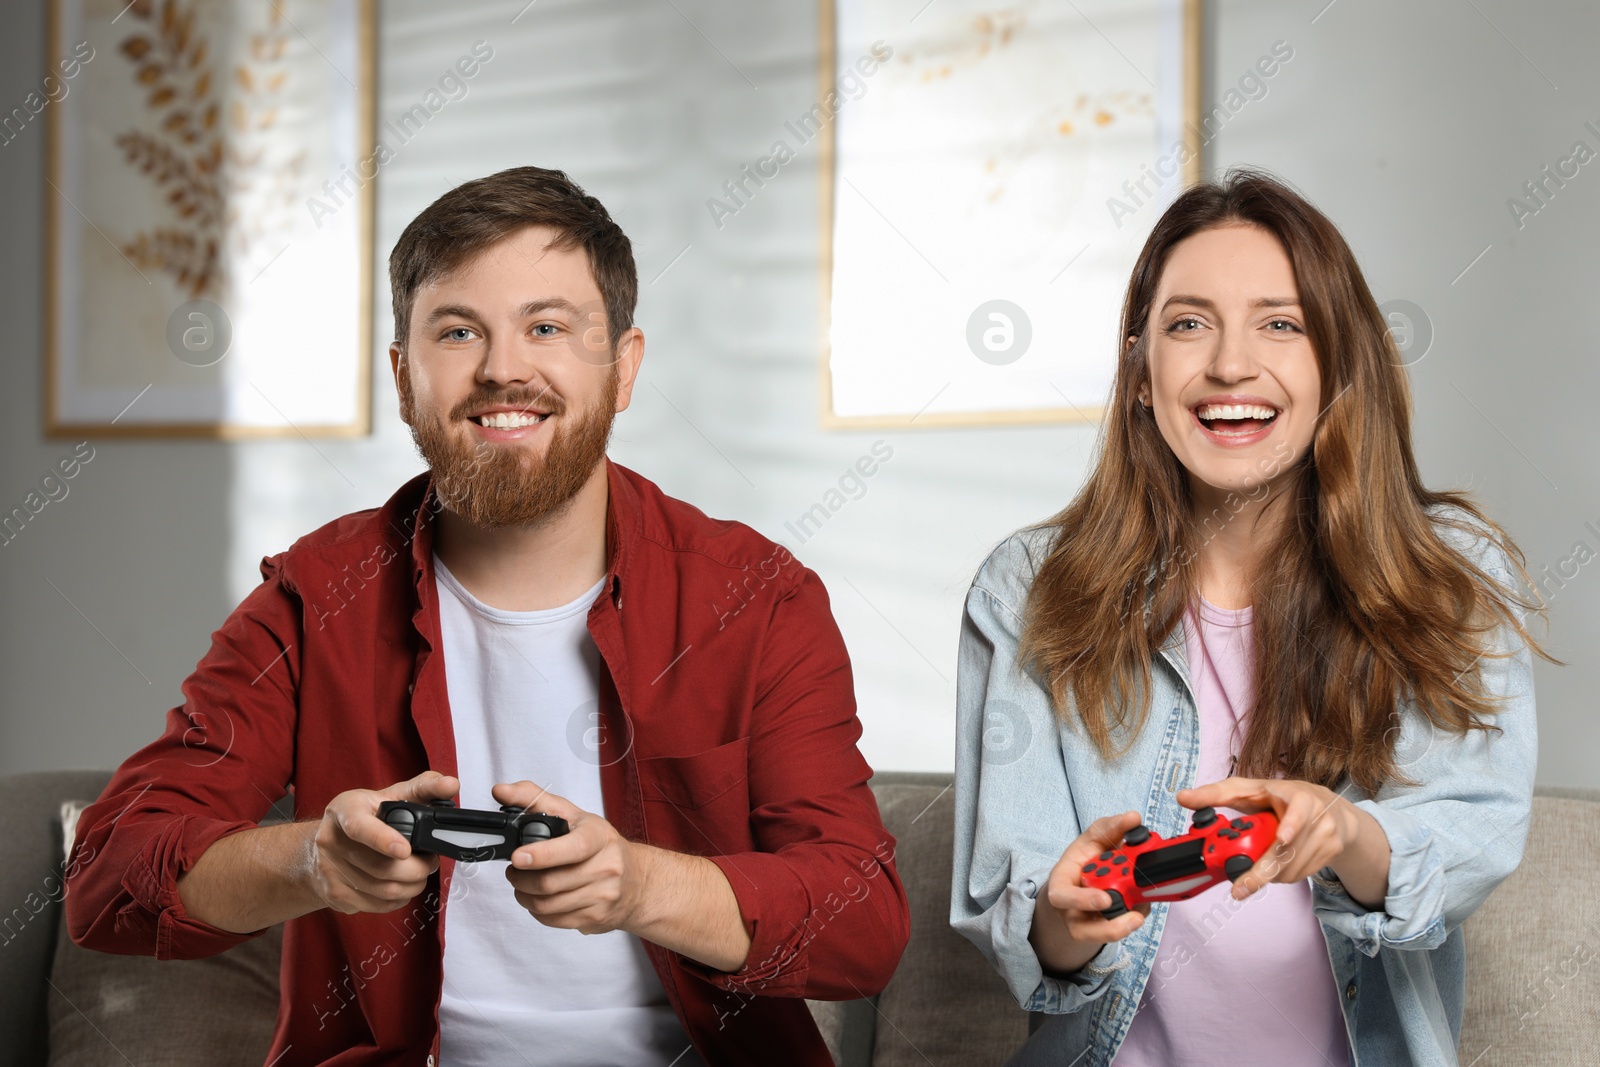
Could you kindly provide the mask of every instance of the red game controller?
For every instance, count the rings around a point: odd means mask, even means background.
[[[1191,832],[1167,841],[1139,824],[1126,833],[1122,847],[1106,851],[1082,867],[1081,885],[1106,891],[1112,897],[1112,905],[1101,913],[1105,919],[1114,919],[1140,904],[1188,899],[1225,880],[1234,881],[1246,872],[1274,845],[1279,823],[1274,813],[1267,811],[1230,818],[1218,815],[1212,807],[1200,808],[1193,815]]]

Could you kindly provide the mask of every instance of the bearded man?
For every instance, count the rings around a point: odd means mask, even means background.
[[[213,955],[284,922],[282,983],[270,1064],[759,1063],[831,1064],[804,1000],[868,997],[887,983],[909,936],[906,900],[861,758],[849,660],[819,579],[780,547],[739,523],[713,520],[605,456],[614,416],[628,407],[644,353],[631,244],[603,207],[560,172],[522,166],[457,186],[410,223],[389,257],[396,339],[388,348],[402,415],[428,468],[378,508],[344,515],[261,562],[262,582],[218,629],[159,738],[128,758],[78,824],[65,910],[72,940],[93,949],[177,959]],[[419,850],[378,816],[386,800],[536,810],[566,821],[569,833],[517,847],[508,862],[453,860]],[[293,792],[294,821],[257,825],[284,791]]]

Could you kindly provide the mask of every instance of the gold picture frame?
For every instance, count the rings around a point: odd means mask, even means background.
[[[380,159],[375,150],[376,0],[224,0],[51,0],[48,18],[49,75],[41,102],[46,149],[44,434],[48,438],[114,437],[240,440],[301,436],[352,438],[372,432],[373,181]]]
[[[838,118],[854,105],[842,93],[840,53],[839,7],[868,2],[864,0],[819,0],[819,26],[818,101],[831,102],[835,120],[821,124],[819,139],[819,318],[821,324],[819,390],[820,421],[824,429],[854,430],[882,428],[937,428],[997,425],[1032,425],[1098,421],[1102,412],[1101,402],[1069,401],[1065,404],[1002,409],[936,410],[842,414],[837,410],[831,334],[835,308],[835,233],[840,183]],[[1182,66],[1177,93],[1180,100],[1176,123],[1188,158],[1183,161],[1177,178],[1181,188],[1199,180],[1203,172],[1201,123],[1203,0],[1169,0],[1181,19],[1178,49]],[[891,229],[894,225],[883,211],[874,208]],[[925,8],[910,19],[909,26],[924,16]],[[867,88],[865,96],[878,90]]]

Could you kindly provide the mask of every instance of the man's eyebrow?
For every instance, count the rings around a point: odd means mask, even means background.
[[[421,324],[424,328],[429,327],[446,318],[455,317],[469,319],[476,321],[480,317],[472,308],[459,304],[445,304],[434,308],[425,318]]]
[[[575,315],[580,313],[579,307],[565,298],[554,297],[529,301],[518,307],[518,318],[527,317],[548,310],[561,310]],[[430,327],[444,319],[452,317],[481,321],[482,317],[476,310],[463,304],[443,304],[433,309],[422,322],[423,328]]]
[[[529,301],[520,306],[518,310],[518,317],[527,317],[548,310],[561,310],[575,315],[580,313],[579,307],[567,299],[559,297],[553,297],[537,300]]]
[[[1204,297],[1185,294],[1173,294],[1162,306],[1163,311],[1169,306],[1176,303],[1200,307],[1215,311],[1216,307],[1214,302]],[[1250,302],[1250,308],[1298,307],[1300,302],[1296,299],[1291,297],[1261,297]]]

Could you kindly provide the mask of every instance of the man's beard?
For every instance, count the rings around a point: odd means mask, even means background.
[[[614,366],[596,406],[580,413],[570,427],[562,420],[569,408],[563,400],[549,393],[481,397],[475,394],[457,408],[460,415],[491,405],[503,404],[547,410],[558,425],[544,427],[551,436],[541,459],[520,442],[478,442],[475,447],[460,436],[447,433],[439,412],[416,412],[408,367],[397,379],[402,415],[408,420],[415,444],[432,471],[434,487],[441,503],[470,524],[485,528],[540,525],[563,513],[603,459],[614,419],[619,373]]]

